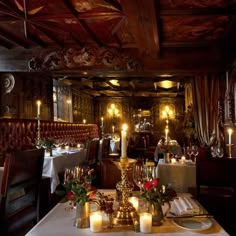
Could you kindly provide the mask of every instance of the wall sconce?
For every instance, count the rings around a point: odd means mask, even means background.
[[[174,119],[174,113],[172,109],[171,110],[170,106],[166,105],[164,109],[163,111],[162,109],[162,119],[168,119],[166,120],[173,119]]]
[[[108,112],[111,117],[112,115],[112,118],[118,117],[119,115],[119,109],[115,106],[116,105],[112,103],[110,106],[110,108],[108,108]]]

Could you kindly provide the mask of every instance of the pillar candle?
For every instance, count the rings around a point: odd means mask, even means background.
[[[90,214],[90,230],[93,232],[100,232],[102,229],[102,213],[99,211],[97,211]]]
[[[127,128],[127,125],[125,124],[123,124],[121,134],[121,157],[127,157],[127,139],[126,141],[127,135],[127,130],[126,132]]]
[[[144,213],[140,214],[140,232],[145,233],[150,233],[152,229],[152,217],[151,213]]]
[[[40,111],[41,101],[39,99],[37,102],[37,116],[40,116]]]
[[[165,137],[167,143],[168,141],[168,128],[166,128],[165,131]]]
[[[136,210],[137,212],[139,205],[139,199],[136,197],[129,197],[129,201],[133,206]]]
[[[230,128],[228,129],[229,139],[229,144],[231,144],[231,138],[233,130]]]
[[[175,158],[171,158],[171,163],[174,164],[176,163],[176,159]]]

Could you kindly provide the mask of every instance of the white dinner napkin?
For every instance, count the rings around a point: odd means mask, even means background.
[[[201,209],[200,208],[197,204],[191,197],[187,196],[182,196],[173,200],[173,202],[171,204],[171,211],[175,213],[177,215],[186,215],[199,214]]]

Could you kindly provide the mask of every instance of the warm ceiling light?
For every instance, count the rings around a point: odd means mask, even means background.
[[[119,81],[115,79],[111,79],[113,80],[109,80],[110,83],[115,86],[120,86]]]
[[[165,78],[170,77],[174,77],[170,74],[162,74],[159,76]]]
[[[177,86],[177,83],[169,80],[162,80],[164,81],[156,82],[156,83],[158,86],[166,89],[169,89]]]

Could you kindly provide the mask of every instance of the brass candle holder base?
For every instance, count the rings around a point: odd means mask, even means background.
[[[128,181],[127,175],[128,165],[129,167],[128,158],[123,156],[120,160],[121,176],[121,182],[117,183],[117,187],[116,185],[117,190],[121,192],[121,201],[117,209],[113,214],[113,224],[116,225],[120,225],[125,226],[134,225],[134,221],[138,218],[138,215],[135,208],[133,206],[128,200],[129,196],[133,189],[133,185]]]
[[[229,154],[229,158],[232,158],[232,149],[234,145],[235,144],[226,144],[227,148],[228,146],[229,152],[228,151]]]

